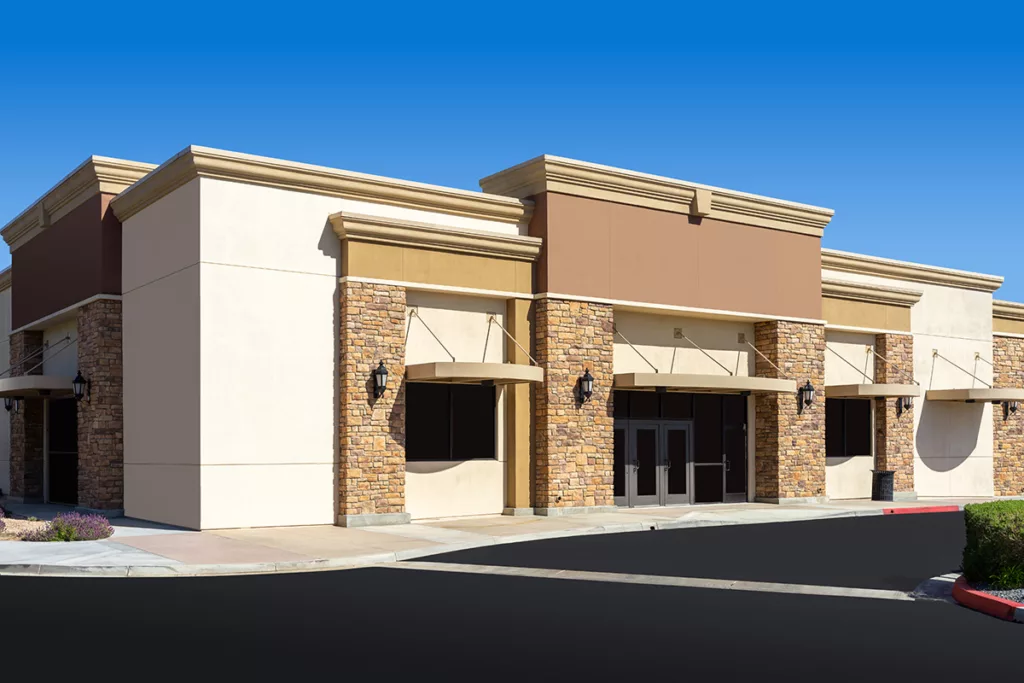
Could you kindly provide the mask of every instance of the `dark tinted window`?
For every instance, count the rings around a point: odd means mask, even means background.
[[[406,388],[406,459],[410,461],[463,460],[495,458],[495,417],[496,388],[482,386],[409,383]]]
[[[826,457],[870,456],[872,451],[871,400],[855,399],[826,399]]]

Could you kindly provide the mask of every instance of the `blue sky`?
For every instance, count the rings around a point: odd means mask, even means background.
[[[191,143],[471,189],[479,178],[544,152],[830,207],[837,213],[823,240],[828,247],[1004,275],[1007,281],[997,297],[1024,301],[1024,211],[1024,43],[1009,5],[909,5],[860,3],[838,10],[826,3],[569,5],[388,3],[383,10],[295,2],[284,5],[176,4],[174,14],[156,14],[145,3],[47,7],[44,17],[27,8],[8,10],[0,55],[0,225],[7,222],[91,153],[159,163]]]

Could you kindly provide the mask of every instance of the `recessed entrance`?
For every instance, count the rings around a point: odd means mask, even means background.
[[[77,428],[77,403],[74,399],[48,400],[47,424],[48,448],[47,476],[48,486],[48,502],[74,505],[78,504],[78,451]]]
[[[616,504],[622,506],[669,505],[676,504],[742,502],[746,500],[747,476],[747,397],[734,395],[694,394],[616,391],[614,395],[615,416],[614,439],[614,492]]]

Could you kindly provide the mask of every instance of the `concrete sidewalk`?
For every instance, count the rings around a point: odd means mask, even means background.
[[[130,519],[114,519],[115,535],[102,541],[70,543],[0,542],[0,574],[126,576],[143,577],[266,573],[354,567],[405,560],[481,546],[582,535],[722,525],[769,523],[884,514],[889,510],[908,512],[939,506],[957,506],[990,499],[922,499],[912,502],[839,501],[823,504],[788,506],[752,503],[721,505],[622,509],[617,511],[557,517],[525,516],[492,516],[422,521],[404,525],[363,528],[324,526],[260,528],[196,532]],[[45,519],[61,509],[55,506],[5,505],[12,514]]]

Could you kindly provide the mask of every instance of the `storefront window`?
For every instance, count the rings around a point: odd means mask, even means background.
[[[406,388],[406,460],[411,461],[457,461],[494,458],[496,439],[496,388],[492,386],[409,383]]]
[[[871,401],[863,399],[826,399],[826,457],[870,456],[872,452],[871,437]]]

